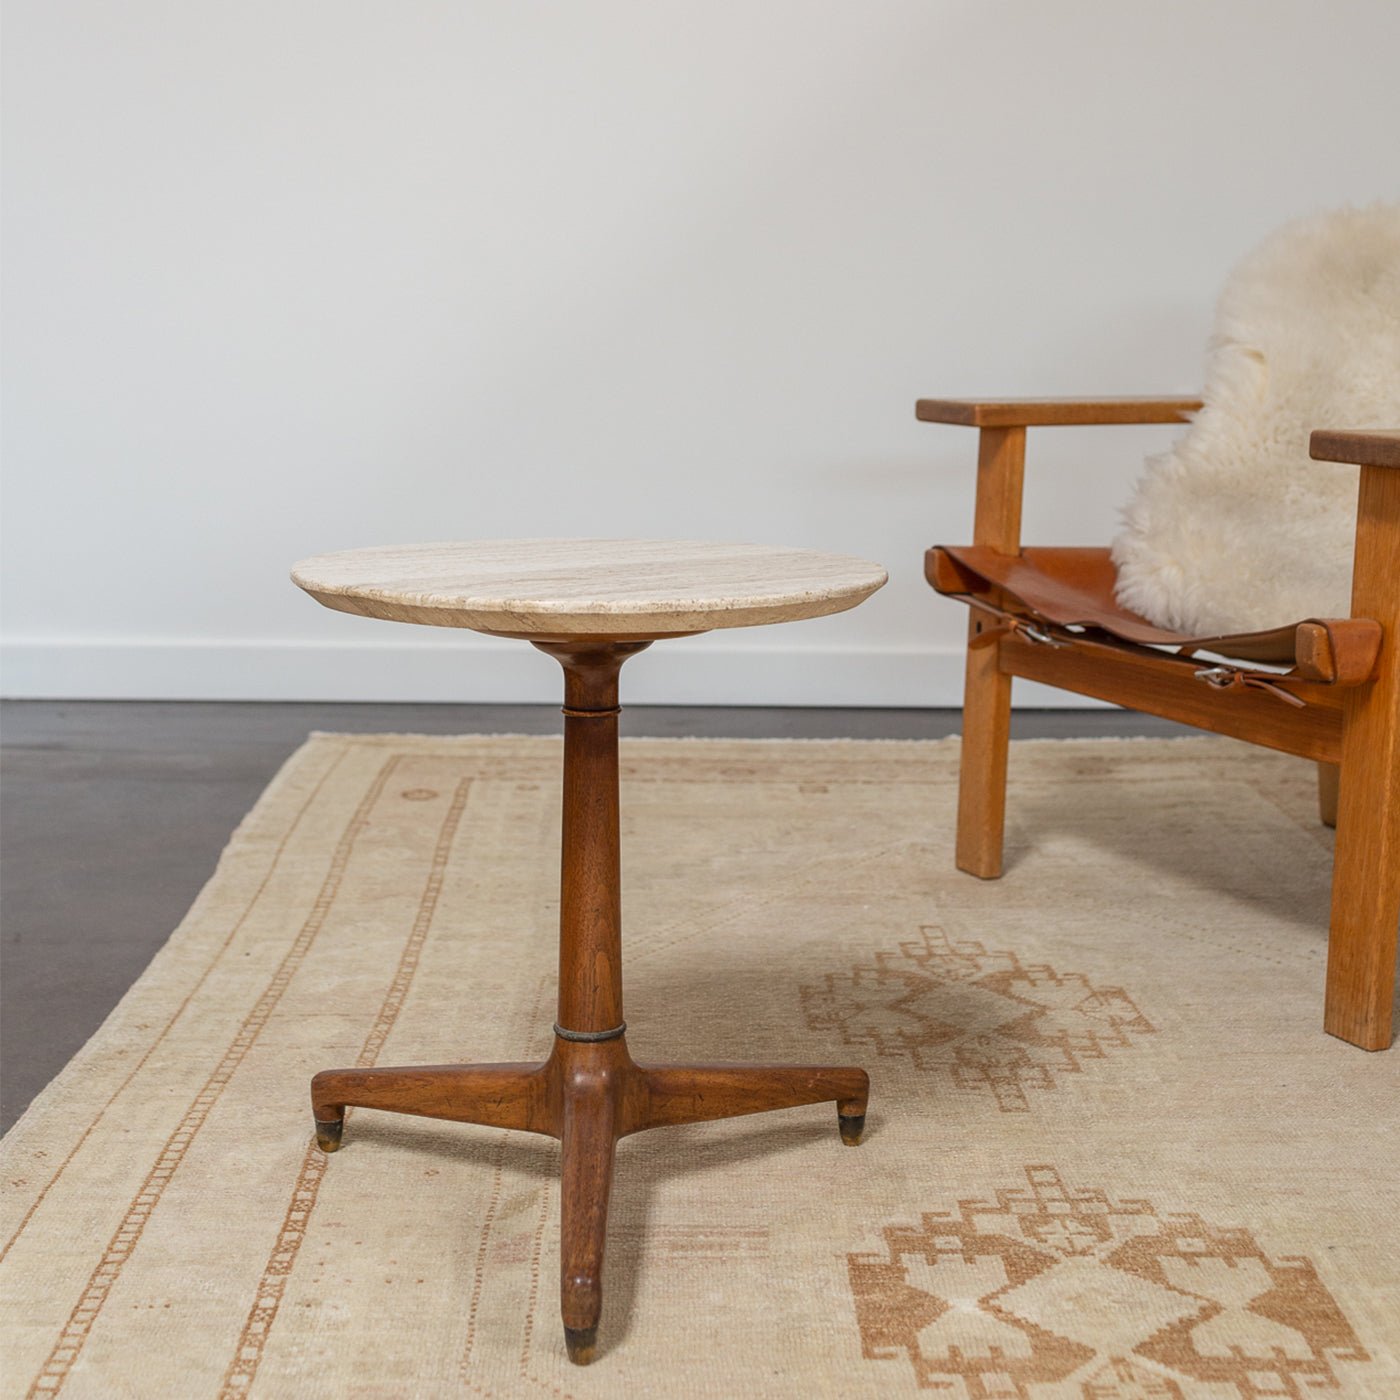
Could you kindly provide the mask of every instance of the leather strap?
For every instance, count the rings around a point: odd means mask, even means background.
[[[1220,661],[1204,668],[1198,665],[1192,653],[1199,648],[1189,647],[1170,652],[1125,641],[1096,629],[1081,629],[1077,632],[1041,619],[1034,621],[975,595],[950,593],[945,595],[998,618],[998,626],[985,629],[968,640],[970,650],[993,644],[1002,636],[1014,634],[1036,645],[1099,650],[1104,649],[1151,655],[1165,664],[1178,663],[1191,667],[1196,678],[1220,690],[1245,687],[1260,689],[1296,708],[1306,707],[1306,699],[1278,683],[1282,680],[1303,680],[1294,669],[1287,672],[1259,671]]]
[[[1107,548],[1029,548],[1010,556],[985,546],[939,547],[927,551],[925,570],[928,581],[938,591],[1000,617],[1005,627],[986,631],[971,639],[970,646],[990,645],[1008,627],[1035,642],[1031,627],[1064,645],[1073,645],[1076,637],[1091,637],[1098,643],[1146,649],[1161,657],[1166,647],[1186,659],[1201,651],[1231,658],[1224,670],[1250,678],[1248,684],[1269,688],[1284,676],[1302,683],[1349,686],[1364,684],[1374,676],[1382,638],[1382,627],[1371,618],[1307,619],[1293,625],[1252,633],[1197,636],[1159,628],[1121,606],[1115,598],[1116,571]],[[1234,663],[1242,661],[1285,666],[1286,672],[1259,670]],[[1223,670],[1214,665],[1204,668],[1214,674]]]

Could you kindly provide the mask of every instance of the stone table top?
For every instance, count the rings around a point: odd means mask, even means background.
[[[518,539],[453,542],[355,549],[316,556],[294,566],[292,580],[327,607],[364,616],[514,636],[597,636],[642,638],[799,620],[853,608],[887,582],[887,573],[881,566],[855,557],[780,546],[683,541]]]

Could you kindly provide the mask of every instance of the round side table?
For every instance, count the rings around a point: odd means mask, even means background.
[[[361,549],[318,556],[296,565],[292,580],[328,608],[384,619],[463,628],[528,641],[560,662],[564,671],[563,816],[558,1011],[553,1048],[544,1064],[519,1063],[326,1070],[314,1075],[311,1092],[317,1142],[326,1153],[340,1145],[346,1107],[356,1106],[546,1134],[562,1141],[561,1308],[568,1354],[579,1365],[593,1359],[599,1318],[606,1218],[616,1140],[643,1130],[834,1100],[842,1142],[859,1144],[867,1111],[868,1075],[857,1067],[637,1064],[628,1052],[622,1008],[618,764],[618,677],[623,662],[655,641],[713,629],[797,620],[851,609],[883,585],[888,575],[879,566],[852,557],[773,547],[666,541],[511,540]]]

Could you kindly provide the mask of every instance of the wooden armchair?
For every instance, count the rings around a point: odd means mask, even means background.
[[[1019,676],[1317,761],[1322,819],[1337,827],[1324,1022],[1327,1032],[1368,1050],[1390,1045],[1400,903],[1400,432],[1316,431],[1311,436],[1312,458],[1361,465],[1351,618],[1303,620],[1293,627],[1233,636],[1188,637],[1159,628],[1117,604],[1109,549],[1022,548],[1020,537],[1025,437],[1031,425],[1176,424],[1201,406],[1194,398],[1072,400],[921,400],[919,420],[980,428],[974,535],[971,548],[934,547],[926,556],[926,578],[936,590],[970,604],[956,859],[960,869],[987,880],[1001,873],[1012,676]]]

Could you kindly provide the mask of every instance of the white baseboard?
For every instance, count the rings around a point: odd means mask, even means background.
[[[500,703],[554,703],[558,686],[554,662],[525,645],[470,636],[455,644],[220,641],[103,642],[79,640],[23,640],[0,646],[0,687],[6,697],[21,699],[349,701]],[[628,663],[625,697],[632,704],[749,705],[883,707],[956,707],[961,703],[963,656],[959,647],[764,647],[688,639],[663,644]],[[1017,682],[1016,703],[1022,707],[1084,708],[1096,702],[1026,682]]]

